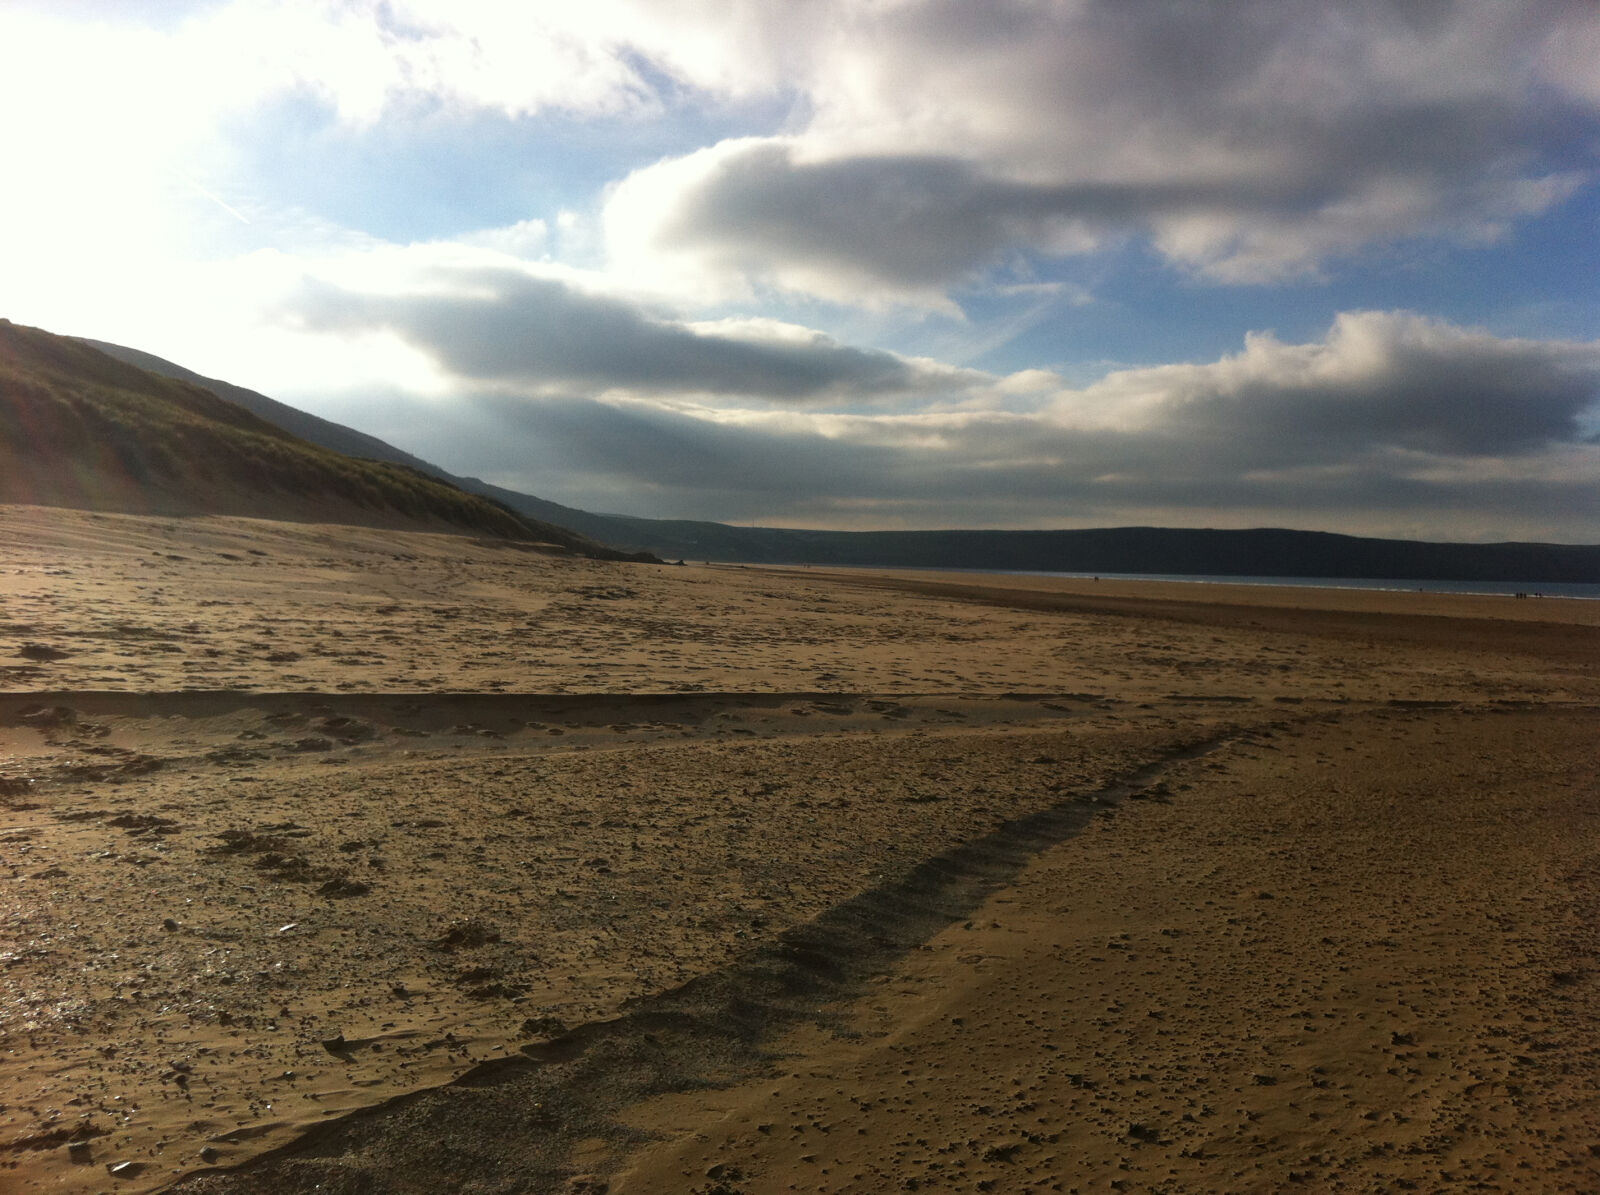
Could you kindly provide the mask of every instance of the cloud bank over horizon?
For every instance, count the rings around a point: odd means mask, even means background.
[[[1207,525],[1319,525],[1338,510],[1345,529],[1433,536],[1453,521],[1491,539],[1506,520],[1546,518],[1553,504],[1565,520],[1548,523],[1558,537],[1579,538],[1600,514],[1600,343],[1506,339],[1406,312],[1343,312],[1319,341],[1289,345],[1268,334],[1250,335],[1241,351],[1213,362],[1117,370],[1080,389],[1039,372],[1024,378],[963,374],[965,403],[881,411],[820,411],[807,404],[760,401],[739,408],[692,399],[669,404],[637,394],[637,363],[621,354],[604,373],[586,373],[586,392],[553,384],[534,397],[516,386],[474,390],[470,413],[433,449],[455,468],[476,461],[479,476],[526,492],[563,473],[588,508],[630,513],[669,492],[685,516],[783,524],[791,511],[807,526],[1066,526],[1158,522],[1162,510],[1200,511]],[[410,333],[451,368],[437,323]],[[742,346],[731,340],[704,346],[708,357],[723,350],[742,366]],[[462,383],[486,380],[476,361]],[[496,342],[517,341],[516,328],[502,328]],[[1026,389],[1026,410],[1007,400]]]
[[[15,1],[0,12],[0,98],[18,113],[8,157],[22,183],[0,192],[0,309],[13,319],[133,345],[361,427],[449,467],[576,506],[637,514],[824,526],[1288,525],[1448,538],[1600,539],[1595,483],[1600,480],[1600,7],[1584,0],[1231,4],[1156,0],[596,0],[583,6],[474,0]]]

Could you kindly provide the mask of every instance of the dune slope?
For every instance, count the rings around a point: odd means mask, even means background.
[[[450,530],[548,543],[581,552],[600,547],[576,533],[538,522],[405,465],[351,457],[308,443],[200,386],[146,372],[76,340],[0,320],[0,501],[139,513],[243,515],[324,522]]]

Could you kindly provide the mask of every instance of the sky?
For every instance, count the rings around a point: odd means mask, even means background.
[[[804,528],[1277,526],[1432,539],[1600,542],[1600,3],[1580,0],[526,0],[0,0],[0,314],[20,323],[127,344],[358,428],[454,471],[588,510]]]

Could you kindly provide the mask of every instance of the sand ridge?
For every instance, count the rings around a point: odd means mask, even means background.
[[[38,735],[29,784],[9,799],[12,876],[29,898],[12,909],[20,949],[9,958],[6,986],[28,1044],[13,1043],[9,1071],[18,1106],[17,1136],[57,1133],[60,1120],[42,1113],[79,1041],[97,1042],[69,1068],[76,1098],[97,1109],[137,1100],[142,1128],[122,1148],[199,1133],[221,1157],[243,1142],[273,1141],[327,1114],[372,1102],[366,1092],[443,1080],[492,1052],[614,1013],[625,1000],[669,988],[847,897],[883,868],[908,863],[1024,807],[1015,774],[1053,785],[1083,783],[1171,733],[1150,715],[1139,730],[1078,703],[917,701],[668,699],[643,703],[638,723],[617,722],[618,699],[594,703],[495,697],[442,704],[477,716],[431,732],[416,724],[446,720],[427,701],[220,696],[202,718],[209,694],[97,696],[70,706],[24,698],[0,699],[0,722],[16,736]],[[104,1116],[64,1121],[119,1139]],[[1071,754],[1027,764],[1071,738]],[[189,1067],[181,1091],[172,1088],[175,1057]],[[827,734],[792,732],[822,718],[833,724]],[[951,729],[966,703],[980,725]],[[862,834],[885,841],[872,855],[857,849]],[[947,783],[958,752],[962,782]]]
[[[846,1026],[806,1026],[782,1044],[774,1075],[709,1094],[670,1095],[634,1108],[628,1123],[665,1143],[644,1148],[612,1184],[612,1191],[1138,1190],[1207,1191],[1499,1189],[1589,1191],[1600,1181],[1593,1131],[1600,1117],[1591,1032],[1600,1001],[1593,979],[1595,874],[1593,715],[1541,716],[1537,748],[1524,714],[1375,713],[1268,729],[1169,777],[1171,800],[1133,804],[1085,836],[1052,849],[965,922],[939,934],[850,1007]],[[1442,745],[1468,765],[1490,756],[1519,766],[1490,800],[1440,782],[1429,757]],[[1304,772],[1303,753],[1349,757],[1338,781]]]

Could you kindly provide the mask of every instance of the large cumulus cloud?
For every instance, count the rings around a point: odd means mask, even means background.
[[[1572,53],[1574,44],[1600,48],[1600,9],[1566,0],[1444,5],[1371,1],[1334,5],[1295,0],[1266,5],[1108,0],[1047,4],[1008,0],[982,6],[927,0],[897,5],[833,5],[838,35],[813,40],[807,69],[795,75],[812,112],[803,127],[783,135],[736,140],[638,170],[616,188],[608,215],[614,250],[631,264],[859,299],[867,286],[883,297],[925,301],[1022,251],[1062,253],[1092,249],[1118,237],[1143,237],[1181,267],[1224,281],[1259,281],[1315,269],[1328,259],[1410,237],[1492,240],[1520,218],[1547,210],[1593,177],[1600,70]]]

